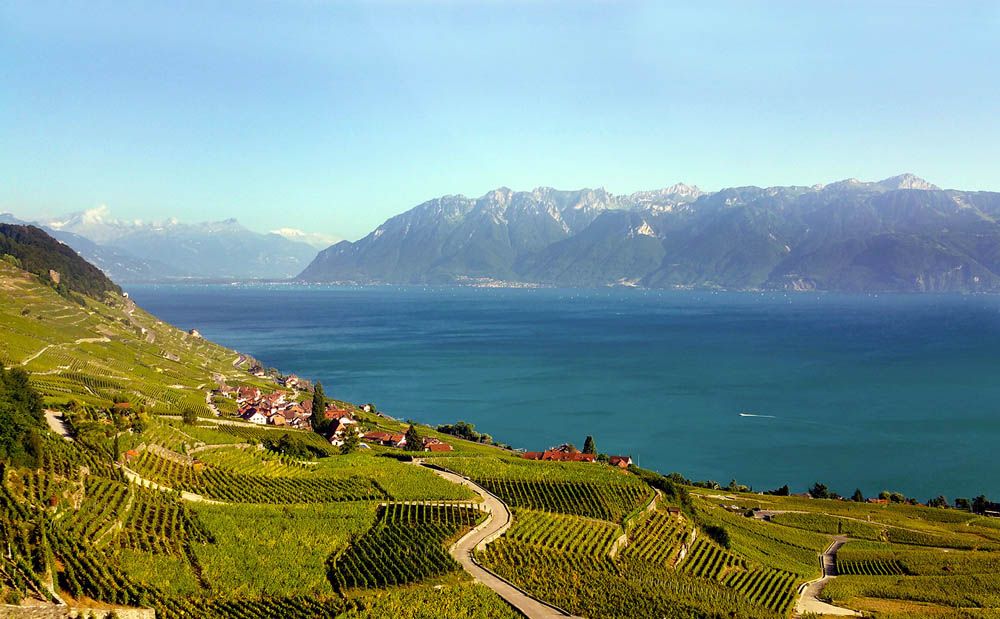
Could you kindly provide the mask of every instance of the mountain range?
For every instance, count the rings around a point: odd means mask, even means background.
[[[875,182],[850,179],[825,185],[774,187],[735,187],[709,193],[683,183],[659,190],[616,195],[599,188],[565,192],[545,187],[522,193],[501,187],[475,199],[453,194],[432,200],[390,219],[357,242],[341,241],[322,251],[298,277],[304,281],[411,284],[481,284],[512,283],[583,287],[618,285],[669,288],[870,291],[1000,291],[1000,193],[941,189],[910,173]]]
[[[22,221],[10,214],[0,214],[0,223],[35,224],[97,266],[117,282],[162,281],[193,279],[282,279],[294,276],[316,255],[316,248],[304,241],[309,237],[287,238],[300,231],[286,229],[266,234],[251,231],[234,219],[194,224],[181,223],[174,219],[158,222],[124,221],[110,217],[106,207],[99,207],[62,217],[32,222]]]

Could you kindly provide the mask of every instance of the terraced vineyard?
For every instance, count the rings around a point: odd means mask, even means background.
[[[537,481],[512,480],[494,478],[490,479],[476,479],[477,483],[499,497],[511,507],[524,508],[575,515],[621,523],[623,518],[641,506],[652,494],[652,490],[633,484],[601,484],[585,482]]]
[[[620,527],[608,522],[573,516],[522,509],[517,509],[514,514],[514,524],[505,534],[505,538],[560,551],[572,551],[579,554],[594,557],[606,556],[615,540],[621,533]]]
[[[471,506],[433,506],[421,504],[397,504],[393,503],[380,508],[376,523],[371,530],[353,542],[346,551],[330,560],[329,572],[331,581],[338,590],[360,587],[384,587],[411,583],[457,570],[459,566],[446,551],[445,543],[475,525],[484,517],[483,513]]]
[[[623,619],[657,619],[663,617],[730,617],[778,619],[782,614],[752,604],[744,596],[714,580],[692,577],[678,570],[654,566],[640,561],[617,562],[607,558],[600,559],[571,552],[558,551],[502,537],[488,545],[486,551],[480,554],[480,560],[494,571],[535,595],[575,614]]]
[[[126,484],[91,476],[86,478],[85,487],[85,499],[79,510],[63,525],[66,532],[78,538],[88,540],[91,544],[99,541],[104,533],[109,533],[110,529],[118,524],[119,515],[130,509],[133,495],[130,487]]]
[[[123,523],[123,529],[116,542],[122,547],[154,553],[173,555],[181,555],[187,553],[190,543],[213,543],[213,535],[200,523],[195,515],[182,503],[168,498],[162,493],[135,487],[134,492],[135,500]]]
[[[214,449],[201,452],[197,455],[199,460],[216,467],[224,468],[237,474],[270,477],[308,478],[315,477],[316,467],[315,462],[309,463],[299,461],[293,458],[253,447],[246,449]]]
[[[722,583],[728,587],[745,596],[755,604],[779,613],[786,613],[794,603],[797,581],[797,576],[782,571],[766,569],[757,569],[746,571],[731,571],[722,579]]]
[[[843,575],[889,576],[904,575],[908,573],[898,561],[894,560],[855,561],[838,559],[836,563],[838,574]]]
[[[679,569],[688,574],[695,577],[717,580],[734,568],[739,569],[747,569],[746,561],[727,551],[713,542],[706,540],[704,536],[699,536],[691,546],[688,555],[680,562]]]
[[[643,518],[637,526],[629,532],[629,542],[619,555],[622,559],[642,561],[654,565],[673,567],[683,543],[689,539],[691,528],[678,517],[669,515],[661,511],[654,511]]]
[[[307,478],[289,477],[272,477],[236,474],[220,467],[206,466],[199,471],[195,466],[169,459],[144,451],[131,466],[142,477],[175,490],[186,491],[212,499],[236,503],[306,503],[389,499],[387,493],[371,480],[360,477],[337,479],[322,477]]]

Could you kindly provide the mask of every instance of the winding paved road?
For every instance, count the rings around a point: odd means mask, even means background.
[[[795,608],[796,615],[800,616],[809,613],[823,615],[854,616],[861,616],[858,612],[832,605],[819,599],[819,595],[826,584],[837,575],[836,566],[836,553],[849,539],[845,536],[835,536],[834,541],[820,557],[823,571],[823,576],[819,579],[805,583],[800,589],[800,595]]]
[[[529,619],[546,619],[574,617],[565,612],[531,596],[502,578],[478,564],[473,557],[473,552],[502,534],[512,524],[512,516],[506,505],[498,498],[470,480],[453,473],[430,467],[437,475],[454,483],[466,486],[474,491],[482,497],[489,512],[486,520],[460,539],[449,549],[450,553],[474,579],[486,585]]]

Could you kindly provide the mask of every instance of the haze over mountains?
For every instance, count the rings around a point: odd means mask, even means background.
[[[185,279],[280,279],[295,276],[316,255],[316,248],[304,241],[314,239],[303,234],[301,239],[289,239],[297,230],[284,229],[275,233],[263,234],[251,231],[234,219],[194,224],[181,223],[174,219],[158,222],[121,221],[110,216],[105,206],[62,217],[34,222],[101,269],[117,282],[162,281]],[[9,214],[0,215],[0,223],[26,223]]]
[[[909,173],[875,182],[850,179],[826,185],[777,187],[737,187],[709,193],[681,183],[665,189],[616,196],[602,189],[567,191],[543,188],[521,193],[502,187],[476,199],[450,195],[429,201],[387,221],[358,242],[342,241],[321,252],[299,277],[307,281],[416,284],[515,282],[578,287],[629,285],[662,288],[698,288],[861,291],[1000,291],[1000,193],[943,190]]]
[[[907,291],[1000,292],[1000,193],[941,189],[909,173],[873,183],[850,179],[826,185],[775,187],[737,187],[710,193],[684,184],[619,196],[598,188],[566,191],[543,187],[530,191],[494,190],[477,199],[447,194],[392,218],[358,241],[340,241],[315,254],[328,237],[287,227],[265,234],[250,231],[234,219],[198,224],[124,221],[112,218],[104,207],[36,223],[120,283],[201,279],[299,279],[304,281],[373,284],[544,285],[575,287],[626,286],[752,290]],[[27,223],[5,213],[0,222]]]

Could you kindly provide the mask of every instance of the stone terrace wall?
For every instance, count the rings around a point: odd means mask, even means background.
[[[7,619],[85,619],[92,616],[98,619],[104,619],[113,611],[105,609],[73,608],[55,605],[33,606],[22,606],[0,605],[0,618]],[[118,608],[113,610],[120,619],[155,619],[155,612],[151,609]]]

